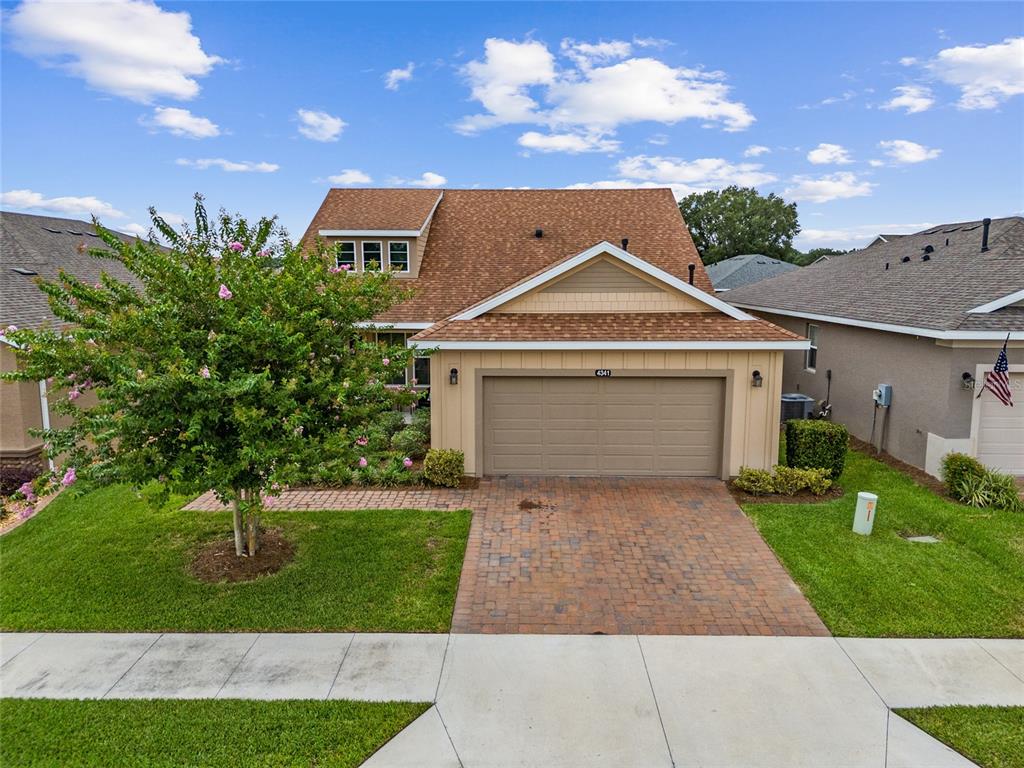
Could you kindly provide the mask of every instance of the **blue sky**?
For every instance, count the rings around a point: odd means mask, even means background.
[[[2,94],[2,208],[80,217],[96,211],[109,226],[132,231],[145,224],[148,205],[172,215],[189,214],[192,193],[203,192],[211,204],[248,215],[277,214],[295,237],[301,234],[331,184],[473,187],[672,186],[678,195],[739,182],[798,201],[803,232],[797,245],[855,247],[880,232],[914,231],[934,223],[1007,215],[1024,211],[1024,5],[985,3],[588,4],[206,3],[125,2],[73,6],[38,0],[3,4]]]

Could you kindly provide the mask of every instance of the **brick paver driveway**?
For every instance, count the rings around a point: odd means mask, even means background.
[[[486,478],[475,490],[415,490],[287,491],[267,506],[295,509],[356,509],[379,508],[472,509],[474,513],[451,631],[467,633],[574,633],[828,635],[820,619],[720,481],[695,479],[583,478]],[[216,509],[217,502],[207,494],[189,506],[194,509]]]

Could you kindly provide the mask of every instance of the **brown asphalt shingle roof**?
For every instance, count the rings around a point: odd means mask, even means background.
[[[134,276],[118,261],[93,257],[86,249],[106,247],[96,234],[92,223],[78,220],[0,211],[0,326],[15,325],[22,328],[36,328],[57,321],[49,307],[47,296],[35,285],[38,278],[58,280],[60,268],[87,283],[96,283],[103,272],[123,282],[136,282]],[[15,268],[31,271],[37,275],[26,275],[15,272]],[[125,240],[135,239],[123,234]]]
[[[968,314],[968,310],[1024,289],[1024,217],[992,219],[987,253],[981,251],[982,221],[941,225],[885,242],[876,241],[869,247],[721,294],[722,299],[741,306],[812,313],[849,319],[947,331],[958,330],[1024,330],[1024,318],[1018,308],[1008,307],[985,315]],[[925,246],[933,247],[929,261],[922,260]]]
[[[406,189],[352,188],[348,189],[330,189],[303,237],[304,242],[314,240],[320,229],[355,230],[420,230],[442,194],[438,189]]]
[[[619,245],[624,237],[629,239],[628,251],[683,280],[688,280],[687,264],[696,265],[694,285],[710,294],[713,290],[670,189],[585,190],[445,190],[431,221],[429,236],[418,278],[408,281],[416,295],[379,318],[385,322],[435,322],[473,305],[529,275],[604,241]],[[347,201],[364,194],[369,201],[373,196],[421,190],[352,190],[331,190],[309,229],[369,228],[367,222],[335,213],[342,192]],[[534,237],[537,229],[544,230],[541,238]]]
[[[471,320],[445,320],[413,336],[412,340],[427,346],[436,341],[735,341],[795,341],[803,337],[763,320],[737,320],[717,312],[667,312],[649,313],[625,312],[621,313],[497,313],[485,314]]]

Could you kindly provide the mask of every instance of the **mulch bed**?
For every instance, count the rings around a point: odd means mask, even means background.
[[[816,495],[805,489],[793,495],[770,494],[758,495],[750,494],[738,488],[736,488],[731,480],[728,484],[728,489],[736,502],[740,504],[805,504],[825,502],[839,498],[844,494],[844,490],[838,486],[833,486],[824,494]]]
[[[859,451],[911,477],[917,484],[926,488],[944,498],[955,501],[948,494],[943,482],[919,468],[902,461],[885,452],[880,452],[871,444],[850,435],[850,447]]]
[[[195,578],[208,583],[250,581],[262,576],[275,573],[293,560],[295,552],[293,544],[284,537],[279,528],[261,530],[258,552],[252,557],[236,557],[233,539],[215,541],[205,546],[197,555],[188,569]]]

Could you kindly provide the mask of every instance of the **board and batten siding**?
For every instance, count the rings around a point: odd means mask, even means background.
[[[482,475],[482,377],[494,375],[568,375],[593,376],[596,369],[610,369],[613,376],[626,376],[631,373],[648,376],[718,375],[725,379],[724,449],[723,476],[735,476],[742,466],[769,469],[777,462],[783,353],[775,351],[692,351],[688,350],[608,351],[545,350],[541,351],[458,351],[438,350],[431,357],[431,401],[434,417],[431,424],[432,447],[463,450],[467,475]],[[750,385],[754,369],[763,375],[763,386],[756,388]],[[459,370],[458,384],[449,384],[449,373],[452,368]]]

